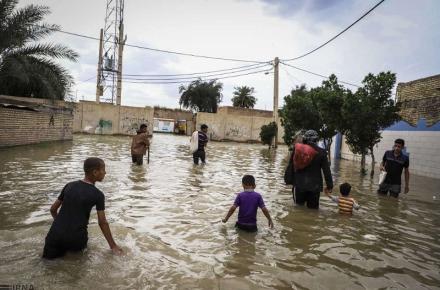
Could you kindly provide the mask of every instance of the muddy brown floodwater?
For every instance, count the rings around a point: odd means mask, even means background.
[[[375,194],[375,180],[360,176],[357,162],[333,161],[332,170],[336,184],[347,181],[353,185],[353,196],[361,205],[361,209],[348,218],[338,215],[336,206],[321,195],[321,207],[319,211],[292,206],[291,189],[284,185],[282,178],[288,152],[284,145],[270,153],[265,146],[255,144],[220,143],[210,142],[207,154],[207,165],[194,166],[188,151],[189,137],[155,134],[151,150],[150,164],[140,167],[132,165],[129,153],[130,137],[75,135],[73,142],[53,143],[0,149],[0,284],[31,284],[37,289],[326,289],[440,289],[440,180],[412,176],[410,193],[398,199],[379,197]],[[88,249],[83,253],[75,253],[54,261],[43,261],[41,257],[45,236],[51,224],[50,206],[66,182],[82,179],[82,161],[89,156],[102,157],[106,163],[107,175],[103,182],[96,185],[106,194],[106,212],[115,239],[127,253],[123,256],[112,256],[99,228],[94,209],[90,219]],[[258,211],[259,232],[255,235],[234,230],[236,212],[226,225],[220,222],[235,198],[235,193],[241,191],[241,177],[246,173],[255,175],[257,182],[257,191],[262,193],[264,200],[274,219],[275,229],[269,230],[264,215]]]

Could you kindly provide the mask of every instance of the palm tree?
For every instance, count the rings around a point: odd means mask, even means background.
[[[179,102],[180,105],[186,108],[189,108],[194,111],[199,112],[203,112],[216,113],[219,105],[222,100],[223,96],[221,92],[223,88],[223,84],[216,80],[204,81],[200,79],[192,82],[186,87],[182,85],[179,88],[179,92],[181,95]]]
[[[29,5],[19,9],[15,9],[19,0],[0,0],[0,94],[29,97],[57,99],[61,100],[65,97],[73,83],[73,79],[69,72],[53,60],[56,59],[66,59],[72,61],[76,61],[78,57],[77,53],[63,45],[49,43],[49,44],[36,43],[54,31],[60,28],[56,25],[52,25],[41,23],[45,15],[50,13],[49,8],[45,6],[33,5]]]
[[[234,87],[235,91],[233,93],[233,98],[230,100],[233,102],[233,106],[235,107],[248,108],[252,108],[255,106],[257,99],[253,96],[254,92],[254,88],[252,87],[242,86],[240,87]]]

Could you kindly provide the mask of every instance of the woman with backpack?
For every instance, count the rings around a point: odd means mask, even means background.
[[[295,143],[293,150],[285,175],[285,180],[287,184],[292,184],[293,199],[296,204],[301,205],[305,205],[309,208],[319,209],[319,205],[320,193],[324,190],[329,193],[331,193],[333,188],[333,182],[326,151],[318,146],[317,145],[319,138],[317,132],[313,130],[309,130],[304,133],[302,142]],[[324,175],[326,186],[325,190],[323,187],[322,172]]]

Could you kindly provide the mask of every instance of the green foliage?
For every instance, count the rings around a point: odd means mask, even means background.
[[[252,87],[242,86],[240,87],[234,87],[235,91],[233,93],[233,98],[230,100],[233,102],[233,106],[235,107],[248,108],[254,108],[255,105],[257,100],[253,95],[254,93],[254,88]]]
[[[207,82],[200,79],[190,83],[187,87],[181,85],[179,88],[179,93],[181,93],[179,104],[185,108],[189,108],[194,111],[199,112],[203,112],[216,113],[219,105],[222,100],[223,96],[222,94],[223,84],[214,80]]]
[[[335,75],[331,75],[328,80],[322,82],[321,86],[309,90],[303,85],[292,90],[290,95],[284,97],[285,104],[280,111],[281,122],[284,127],[285,134],[283,137],[286,144],[290,144],[293,136],[295,132],[301,129],[312,129],[318,132],[319,137],[324,140],[328,151],[330,149],[332,138],[341,128],[343,122],[341,109],[346,91],[343,86],[339,85]]]
[[[262,143],[269,146],[269,148],[272,144],[272,142],[277,132],[277,126],[275,122],[272,122],[267,125],[264,125],[261,127],[260,136]]]
[[[44,44],[40,42],[42,38],[52,33],[54,29],[59,29],[59,26],[40,23],[49,12],[48,6],[30,5],[16,10],[17,0],[1,0],[0,5],[0,94],[29,97],[58,99],[62,100],[67,94],[73,81],[69,73],[61,66],[54,61],[54,59],[66,59],[72,61],[76,61],[78,54],[63,45],[53,44]]]
[[[374,167],[374,161],[373,148],[381,139],[381,131],[394,123],[400,119],[398,113],[399,109],[394,102],[392,98],[392,88],[394,87],[396,80],[395,74],[390,72],[382,72],[375,76],[370,73],[363,79],[363,87],[359,88],[354,94],[350,93],[346,95],[342,109],[345,123],[344,130],[347,144],[353,152],[362,156],[362,171],[365,171],[365,155],[371,153],[373,160],[373,169]]]

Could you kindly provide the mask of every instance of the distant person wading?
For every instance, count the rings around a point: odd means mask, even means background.
[[[148,148],[149,148],[150,144],[147,134],[147,126],[146,124],[142,124],[141,123],[140,128],[137,132],[137,135],[133,136],[131,147],[132,162],[137,164],[138,165],[142,165],[143,163],[143,157],[146,153]]]
[[[208,130],[208,126],[206,124],[202,124],[200,128],[201,128],[201,131],[195,131],[192,135],[190,142],[190,147],[193,154],[193,160],[194,164],[199,164],[199,158],[204,165],[205,162],[206,155],[205,150],[206,145],[208,142],[208,138],[206,134]]]

